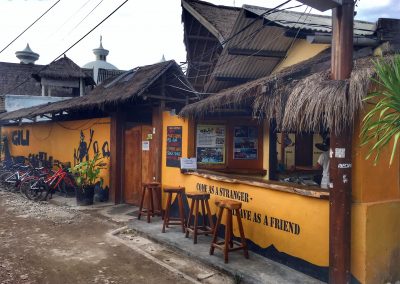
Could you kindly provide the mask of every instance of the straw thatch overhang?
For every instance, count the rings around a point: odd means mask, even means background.
[[[37,117],[43,116],[50,117],[74,112],[77,113],[82,113],[101,110],[113,111],[117,110],[120,106],[128,106],[132,104],[140,105],[144,102],[148,103],[158,104],[162,101],[176,105],[185,105],[191,101],[198,100],[197,95],[189,89],[190,85],[184,76],[180,68],[175,61],[167,61],[156,64],[136,68],[115,77],[106,80],[87,95],[58,102],[26,108],[6,113],[0,114],[0,122],[7,123],[10,121],[18,121],[22,119],[29,119],[33,120]],[[156,90],[164,87],[164,96],[160,96],[156,94]]]
[[[33,78],[40,82],[42,78],[54,79],[59,80],[80,79],[84,79],[86,85],[96,85],[91,75],[82,69],[70,59],[65,55],[61,58],[42,68],[37,72],[32,74]]]
[[[354,65],[350,80],[330,80],[330,51],[325,51],[308,60],[287,68],[280,72],[231,88],[222,91],[196,103],[184,107],[180,113],[181,116],[197,119],[203,119],[216,113],[220,113],[225,110],[246,109],[250,110],[254,116],[272,121],[276,121],[278,129],[297,132],[320,131],[322,127],[337,131],[349,126],[354,121],[356,114],[363,106],[362,100],[367,93],[374,71],[374,59],[371,48],[366,48],[354,53]],[[387,53],[383,58],[390,60],[393,55]]]

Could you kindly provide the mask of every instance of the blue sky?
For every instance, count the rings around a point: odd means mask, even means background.
[[[185,60],[185,48],[183,44],[183,30],[181,22],[181,9],[179,0],[131,0],[96,30],[66,54],[78,64],[82,65],[95,59],[91,50],[99,45],[99,36],[103,35],[103,46],[110,50],[108,61],[121,69],[132,69],[133,67],[158,62],[164,53],[166,59],[175,59],[178,63]],[[0,61],[13,62],[18,62],[14,52],[23,49],[28,41],[33,51],[40,54],[39,64],[47,64],[83,35],[119,5],[124,0],[62,0],[58,5],[4,52],[0,54]],[[57,0],[0,0],[0,10],[2,15],[0,19],[0,50],[42,13],[52,5]],[[356,19],[374,21],[380,17],[400,17],[400,0],[359,0]],[[283,0],[210,0],[212,3],[231,6],[236,5],[249,4],[267,7],[273,7],[283,2]],[[84,21],[83,18],[97,5],[99,6]],[[286,6],[295,6],[297,1],[293,1]],[[298,11],[304,11],[304,7],[300,7]],[[312,13],[319,13],[313,9]]]

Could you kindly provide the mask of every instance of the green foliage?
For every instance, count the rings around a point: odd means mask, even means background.
[[[94,186],[99,181],[101,186],[104,180],[100,176],[101,170],[106,169],[106,163],[102,162],[102,158],[100,158],[99,154],[96,154],[92,160],[84,161],[69,169],[69,171],[75,176],[76,184],[82,188],[89,186]]]
[[[361,146],[371,143],[372,141],[373,145],[368,151],[367,159],[375,155],[374,161],[375,165],[378,161],[382,150],[393,138],[394,142],[389,163],[391,165],[395,156],[396,150],[400,136],[400,55],[396,55],[391,62],[386,62],[382,60],[375,61],[375,68],[378,79],[372,79],[377,85],[377,90],[369,94],[364,100],[375,105],[364,117],[361,132]]]

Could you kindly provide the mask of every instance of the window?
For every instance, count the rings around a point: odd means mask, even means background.
[[[249,119],[239,118],[233,118],[229,121],[204,121],[197,124],[195,133],[195,151],[199,168],[214,169],[228,172],[265,174],[263,167],[263,136],[262,126],[256,122]]]

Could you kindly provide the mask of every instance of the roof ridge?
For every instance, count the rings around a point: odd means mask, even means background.
[[[189,3],[187,4],[193,3],[197,3],[209,6],[213,6],[214,7],[226,9],[233,10],[237,10],[237,11],[241,10],[241,7],[228,6],[224,5],[219,5],[204,1],[200,0],[181,0],[184,2]]]
[[[244,9],[247,7],[248,7],[261,10],[275,9],[274,8],[264,7],[256,5],[245,4],[241,7]],[[304,12],[299,11],[285,10],[277,9],[275,10],[282,13],[295,14],[304,14]],[[331,19],[332,17],[332,16],[320,14],[310,13],[309,16],[315,16],[323,18],[327,18]],[[376,22],[372,22],[363,20],[358,20],[354,19],[354,22],[363,23],[373,24]]]

